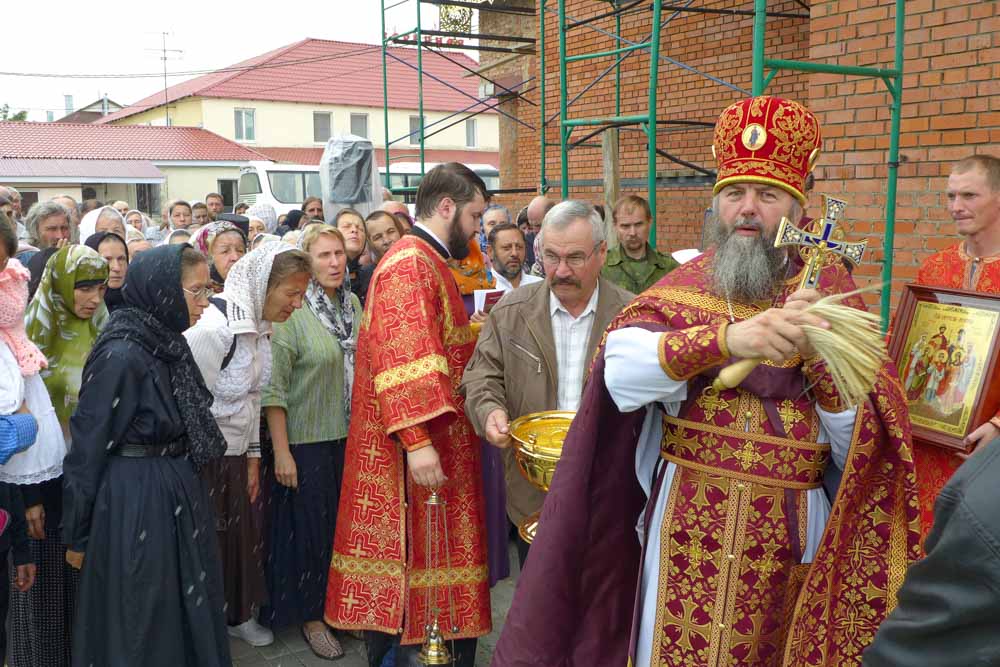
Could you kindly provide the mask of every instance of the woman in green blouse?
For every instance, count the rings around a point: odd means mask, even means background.
[[[306,307],[296,311],[287,322],[275,325],[272,340],[272,374],[261,396],[274,451],[273,514],[267,576],[271,606],[261,616],[275,628],[298,623],[312,650],[321,658],[334,659],[343,655],[343,648],[322,619],[344,461],[345,442],[348,430],[355,347],[361,316],[360,300],[352,294],[347,276],[347,259],[343,235],[331,225],[313,224],[304,231],[298,245],[312,257],[314,277],[306,293]]]

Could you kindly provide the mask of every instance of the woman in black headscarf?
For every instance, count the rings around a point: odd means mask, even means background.
[[[227,445],[208,408],[212,402],[182,332],[195,323],[208,305],[210,278],[205,258],[188,245],[170,245],[152,249],[135,258],[123,289],[124,304],[108,320],[85,365],[78,407],[70,422],[74,446],[64,462],[64,501],[63,540],[69,547],[66,560],[82,570],[73,643],[73,665],[214,666],[231,664],[225,621],[222,577],[211,502],[196,469],[224,453]]]
[[[284,223],[277,228],[276,233],[279,237],[282,237],[290,231],[298,230],[301,222],[304,216],[303,212],[299,210],[292,210],[286,215]]]
[[[104,300],[110,314],[123,305],[122,287],[126,279],[130,259],[126,240],[114,232],[94,232],[84,244],[98,252],[108,264],[109,274]]]

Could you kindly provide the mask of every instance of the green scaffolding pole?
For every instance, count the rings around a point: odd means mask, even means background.
[[[538,74],[540,83],[540,121],[539,125],[540,157],[540,194],[545,194],[549,189],[546,170],[547,133],[546,98],[545,20],[547,0],[540,0],[539,15],[539,70]]]
[[[385,0],[380,0],[381,10],[382,44],[381,56],[382,64],[383,104],[384,135],[385,149],[385,186],[391,190],[391,172],[389,128],[388,90],[387,79],[387,39],[385,27]]]
[[[836,65],[810,62],[767,58],[765,54],[767,0],[755,0],[754,7],[753,39],[752,88],[754,97],[762,94],[779,70],[789,70],[816,73],[825,73],[877,78],[885,84],[891,95],[890,145],[887,166],[887,196],[885,214],[884,252],[880,306],[881,324],[884,332],[888,329],[891,306],[891,285],[892,281],[899,154],[899,142],[903,81],[905,9],[905,0],[895,0],[894,51],[894,68],[890,69]],[[765,75],[766,68],[772,70]]]
[[[638,124],[647,137],[647,176],[648,198],[653,220],[656,221],[656,196],[657,174],[656,170],[657,100],[660,39],[663,0],[654,0],[652,4],[652,30],[648,41],[602,51],[566,56],[566,0],[558,0],[559,73],[560,91],[559,133],[560,163],[560,184],[562,197],[569,197],[569,170],[568,155],[571,134],[576,127],[628,124]],[[638,50],[648,50],[650,55],[648,94],[648,105],[646,113],[621,115],[621,62],[615,63],[615,111],[613,116],[569,119],[568,114],[567,89],[567,65],[571,63],[615,56],[632,52]],[[547,144],[543,133],[541,144],[541,178],[542,192],[546,189],[545,168],[546,164],[545,151]],[[544,76],[545,60],[543,39],[541,43],[542,55],[540,59],[543,80],[542,95],[542,122],[546,120],[544,102]],[[546,0],[540,0],[540,31],[544,37],[544,17]],[[615,14],[615,36],[621,38],[621,14]],[[650,229],[650,243],[656,247],[656,224]],[[617,9],[619,3],[615,0],[609,0],[610,4]],[[617,132],[617,127],[608,129]]]

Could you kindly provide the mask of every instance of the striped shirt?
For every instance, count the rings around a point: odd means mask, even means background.
[[[586,307],[579,317],[575,318],[565,309],[554,293],[550,292],[550,313],[557,360],[558,410],[576,411],[580,403],[587,360],[586,355],[587,347],[596,312],[599,288],[596,287]]]

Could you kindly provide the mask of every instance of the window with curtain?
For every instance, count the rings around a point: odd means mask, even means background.
[[[245,141],[255,141],[255,109],[234,109],[235,119],[235,136],[236,140]]]

